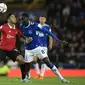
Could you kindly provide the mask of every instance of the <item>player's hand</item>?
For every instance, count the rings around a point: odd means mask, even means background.
[[[28,37],[30,38],[26,38],[25,42],[28,43],[30,43],[32,40],[32,38]]]
[[[50,51],[52,49],[52,45],[50,44],[48,48],[49,48]]]
[[[60,40],[60,43],[62,43],[66,45],[69,43],[66,41]]]

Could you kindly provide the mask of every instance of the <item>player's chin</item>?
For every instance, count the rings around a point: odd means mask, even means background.
[[[25,22],[21,22],[26,26],[28,25],[28,22],[27,21],[23,21]]]
[[[11,22],[14,24],[16,24],[16,21]]]

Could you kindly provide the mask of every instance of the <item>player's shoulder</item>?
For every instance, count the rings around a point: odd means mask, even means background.
[[[23,25],[21,22],[19,25]]]
[[[45,26],[50,32],[51,30],[51,29],[49,25],[47,24],[45,24]]]
[[[44,26],[48,29],[50,29],[50,26],[48,24],[44,24]]]
[[[1,26],[8,26],[6,23]]]
[[[36,23],[37,22],[29,21],[29,25],[35,25]]]
[[[27,27],[32,26],[36,26],[37,24],[37,23],[32,21],[28,21],[28,23],[29,23]]]
[[[20,29],[23,25],[21,22],[19,25]]]
[[[38,27],[41,28],[42,28],[42,25],[39,23],[37,23]]]
[[[45,26],[50,27],[48,24],[45,24]]]
[[[19,30],[21,28],[19,26],[15,26],[17,27],[15,28]]]
[[[42,24],[38,23],[38,27],[41,28],[43,27],[50,28],[48,24],[40,25]]]
[[[3,27],[3,25],[1,25],[0,28],[1,30]]]
[[[4,24],[0,26],[0,30],[1,29],[5,27],[7,27],[7,24]]]
[[[30,22],[31,24],[34,28],[38,28],[39,27],[38,24],[40,23],[34,22]]]

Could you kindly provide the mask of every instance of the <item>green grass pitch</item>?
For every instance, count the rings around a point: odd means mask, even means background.
[[[25,83],[21,83],[21,79],[19,78],[14,78],[2,77],[1,75],[0,80],[0,85],[85,85],[85,77],[64,77],[70,81],[70,83],[63,83],[57,78],[59,77],[44,77],[46,78],[42,80],[38,79],[31,78],[32,82],[32,83],[27,82]]]

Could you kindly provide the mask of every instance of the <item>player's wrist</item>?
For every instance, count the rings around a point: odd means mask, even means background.
[[[64,40],[59,40],[59,42],[64,44],[68,44],[68,42]]]
[[[32,40],[32,38],[28,37],[30,38],[26,38],[25,41],[27,43],[31,42]]]

